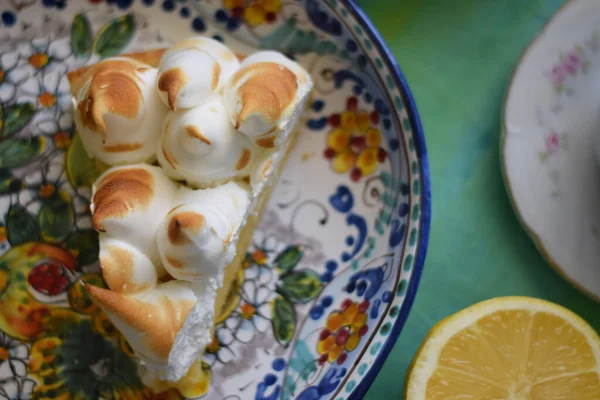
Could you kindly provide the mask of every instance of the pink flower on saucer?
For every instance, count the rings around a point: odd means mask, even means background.
[[[553,132],[546,138],[546,146],[548,153],[555,153],[559,150],[560,146],[560,139],[557,133]]]
[[[562,83],[565,79],[565,72],[566,72],[561,65],[555,65],[552,70],[551,73],[551,79],[553,84],[558,85]]]
[[[573,64],[572,64],[567,61],[563,63],[562,69],[568,73],[573,74],[577,71],[577,66]]]
[[[578,67],[580,64],[581,59],[580,58],[579,54],[576,52],[571,52],[568,56],[567,58],[567,62],[572,65]]]
[[[569,53],[562,65],[562,70],[567,72],[571,74],[575,74],[580,66],[580,64],[581,60],[579,55],[575,52],[570,52],[572,53]]]

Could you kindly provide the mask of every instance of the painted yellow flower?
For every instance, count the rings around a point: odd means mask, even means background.
[[[44,53],[39,52],[33,54],[29,57],[28,62],[31,66],[37,69],[40,69],[44,67],[48,64],[49,60],[49,56],[48,55]]]
[[[232,17],[237,18],[241,18],[249,25],[255,27],[270,23],[276,20],[277,14],[281,8],[281,0],[223,0],[223,6],[231,11]]]
[[[260,249],[258,249],[252,252],[252,259],[256,265],[262,265],[266,264],[267,260],[267,257],[264,251]]]
[[[240,313],[242,317],[248,320],[250,320],[254,315],[256,311],[256,307],[251,304],[247,303],[245,303],[241,305],[240,309]]]
[[[370,113],[358,110],[356,97],[350,97],[347,102],[347,110],[341,113],[330,116],[329,122],[333,127],[327,137],[327,147],[324,152],[324,158],[331,160],[332,169],[338,173],[350,172],[352,180],[357,181],[363,176],[372,175],[377,169],[378,164],[383,162],[386,157],[386,151],[381,147],[382,141],[381,132],[376,126],[380,119],[376,111]]]
[[[40,104],[43,108],[49,108],[53,107],[56,103],[57,99],[56,98],[52,93],[48,92],[43,92],[38,96],[38,100]]]
[[[65,149],[69,147],[71,143],[71,138],[70,138],[68,133],[63,131],[59,131],[53,136],[53,140],[54,140],[56,146],[61,149]]]
[[[331,363],[336,362],[341,365],[347,357],[347,352],[351,352],[358,347],[362,336],[366,334],[368,330],[367,319],[367,312],[369,305],[369,301],[364,301],[359,303],[346,299],[342,304],[339,310],[332,312],[328,317],[325,324],[325,328],[321,330],[317,344],[317,351],[320,355],[318,361],[321,365],[327,362]]]
[[[53,195],[55,191],[55,186],[52,184],[49,183],[41,185],[39,192],[41,197],[46,198],[48,198]]]

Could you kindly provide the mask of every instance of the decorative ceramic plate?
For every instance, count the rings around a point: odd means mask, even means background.
[[[582,291],[600,301],[600,168],[594,154],[595,135],[600,135],[600,7],[596,0],[578,0],[569,2],[560,9],[525,52],[515,73],[507,95],[504,112],[504,130],[502,140],[502,163],[509,194],[521,221],[548,262],[569,281]]]
[[[74,131],[66,71],[124,52],[162,46],[193,34],[210,35],[245,53],[259,47],[280,49],[307,66],[316,82],[311,106],[301,127],[303,131],[269,205],[224,314],[219,317],[213,342],[208,346],[196,392],[211,399],[333,399],[360,398],[370,386],[401,330],[416,293],[427,246],[430,206],[429,177],[423,133],[411,94],[393,58],[368,20],[352,2],[304,0],[203,0],[195,2],[165,0],[121,1],[10,0],[0,4],[0,241],[0,399],[126,399],[141,398],[180,399],[180,394],[173,390],[153,396],[138,378],[132,352],[125,340],[83,291],[81,280],[103,285],[97,261],[97,237],[89,222],[90,183],[95,179],[94,163],[88,159]]]

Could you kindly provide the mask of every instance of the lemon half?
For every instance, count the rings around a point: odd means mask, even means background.
[[[547,301],[523,297],[502,297],[478,303],[443,320],[434,326],[419,349],[408,373],[406,392],[406,400],[483,400],[487,399],[534,400],[600,400],[600,337],[586,322],[569,310]]]

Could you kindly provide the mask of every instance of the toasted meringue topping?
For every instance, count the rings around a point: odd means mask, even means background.
[[[162,48],[124,54],[120,57],[126,57],[140,62],[154,68],[157,68],[166,49]],[[90,66],[81,68],[67,73],[67,77],[71,88],[71,93],[76,97],[84,82],[82,78],[90,69],[94,68],[98,65],[96,64]],[[112,58],[108,60],[113,60],[116,58]]]
[[[93,187],[92,204],[92,222],[94,226],[101,234],[111,238],[125,241],[147,256],[156,266],[160,266],[160,259],[155,243],[155,234],[157,226],[170,209],[177,186],[166,176],[161,168],[143,164],[129,166],[113,167],[100,176]]]
[[[241,227],[252,212],[262,189],[277,167],[288,144],[287,137],[301,112],[312,86],[310,76],[295,62],[276,52],[262,51],[243,59],[219,42],[208,38],[196,37],[181,41],[166,51],[156,50],[112,58],[68,74],[76,109],[75,120],[85,148],[90,155],[111,166],[128,164],[111,168],[98,178],[92,189],[92,224],[100,233],[100,262],[109,290],[86,285],[90,295],[127,339],[143,365],[163,380],[176,381],[183,377],[211,341],[215,302],[225,268],[233,260]],[[153,162],[156,157],[160,166],[141,164]],[[188,186],[181,186],[173,180],[184,181]]]
[[[160,134],[160,128],[166,109],[158,99],[154,86],[157,70],[137,60],[125,56],[105,60],[89,68],[81,78],[81,86],[75,100],[75,121],[84,146],[90,155],[110,165],[148,161],[154,158],[154,144]]]
[[[161,95],[161,100],[166,94],[166,103],[171,110],[175,110],[177,97],[180,91],[188,81],[188,77],[184,71],[178,67],[171,68],[161,73],[159,71],[158,88],[159,92]]]
[[[166,364],[177,335],[184,324],[186,318],[194,306],[197,298],[187,282],[171,281],[160,285],[141,298],[136,298],[113,291],[86,284],[86,288],[94,301],[107,313],[111,320],[125,336],[135,352],[151,362],[157,364]]]
[[[219,97],[211,102],[201,106],[181,111],[169,112],[158,148],[157,155],[158,160],[169,176],[175,179],[182,180],[195,187],[202,187],[211,186],[235,178],[247,175],[249,162],[252,156],[252,145],[246,137],[231,126],[225,109]]]
[[[239,67],[239,63],[234,53],[218,41],[211,39],[198,37],[183,40],[170,48],[163,56],[159,69],[157,86],[161,99],[172,110],[195,107],[207,103],[217,96],[223,85],[235,71]]]
[[[296,108],[300,103],[312,85],[306,72],[297,64],[279,53],[268,51],[264,51],[253,54],[241,63],[241,67],[233,76],[224,89],[224,98],[232,124],[242,132],[252,138],[270,135],[266,138],[261,138],[257,145],[268,148],[272,147],[278,131],[284,128]]]
[[[234,248],[232,241],[238,230],[250,203],[250,197],[247,185],[234,182],[230,182],[212,189],[191,190],[182,186],[175,196],[174,203],[175,207],[171,210],[158,228],[157,241],[163,264],[170,275],[177,279],[195,281],[211,279],[219,285],[222,279],[223,267],[232,261]]]
[[[206,223],[203,215],[193,212],[180,210],[180,205],[169,212],[172,216],[167,227],[167,236],[170,242],[176,245],[182,245],[192,243],[188,237],[184,232],[188,232],[195,235],[199,234],[201,229],[203,229]]]
[[[262,136],[256,139],[255,142],[256,145],[263,148],[268,149],[275,147],[275,143],[276,139],[275,135],[269,135],[267,136]]]
[[[138,250],[122,240],[108,239],[103,239],[100,243],[100,249],[99,258],[102,269],[103,276],[109,288],[113,291],[128,295],[141,296],[154,289],[157,283],[157,271],[151,260]]]
[[[284,66],[270,62],[260,62],[242,67],[234,76],[232,80],[232,85],[239,85],[237,89],[241,107],[235,121],[236,128],[242,128],[242,131],[248,131],[241,126],[246,125],[251,117],[256,116],[269,124],[262,130],[264,134],[272,129],[281,118],[283,113],[290,105],[294,99],[298,88],[295,75]]]
[[[122,168],[110,171],[103,175],[97,182],[93,197],[93,202],[95,210],[92,219],[93,226],[100,232],[106,232],[102,224],[105,219],[109,218],[122,217],[132,211],[146,208],[154,195],[154,178],[150,170],[144,167],[134,168]]]

